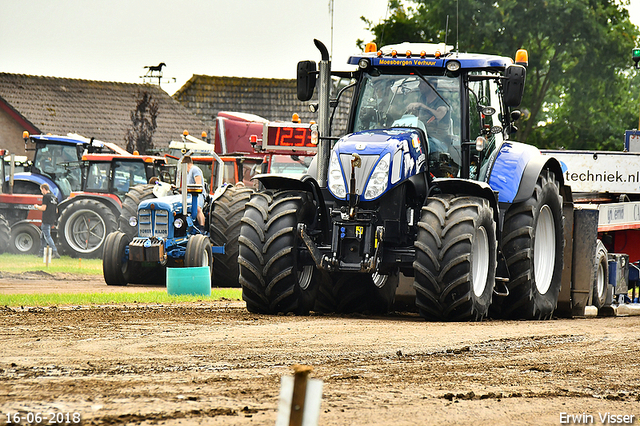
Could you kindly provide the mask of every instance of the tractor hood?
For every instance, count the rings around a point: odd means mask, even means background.
[[[15,173],[14,178],[14,185],[18,182],[28,182],[26,185],[30,184],[37,188],[43,183],[47,183],[51,191],[60,202],[67,197],[72,191],[68,181],[61,182],[64,186],[62,189],[52,180],[48,177],[42,175],[29,172],[21,172],[19,173]],[[7,176],[4,181],[9,183],[9,176]],[[37,194],[40,195],[39,189],[38,191]]]
[[[328,184],[329,189],[336,198],[345,200],[350,189],[347,184],[351,181],[352,160],[358,158],[354,164],[359,163],[359,167],[354,168],[356,186],[355,192],[364,202],[376,199],[408,178],[426,169],[424,142],[419,131],[411,128],[394,128],[382,130],[371,130],[354,133],[341,138],[334,146],[330,162]]]
[[[144,209],[147,210],[165,210],[171,213],[181,214],[182,210],[182,195],[172,195],[168,196],[159,198],[154,198],[142,201],[138,206],[138,210]],[[191,209],[191,198],[189,195],[187,198],[188,210],[189,212]]]

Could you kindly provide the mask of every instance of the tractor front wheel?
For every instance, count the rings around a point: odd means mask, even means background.
[[[126,248],[129,243],[129,238],[122,232],[116,231],[108,234],[104,242],[103,261],[103,273],[106,284],[116,286],[125,286],[129,282],[131,267],[130,263],[126,254]]]
[[[273,194],[266,192],[256,192],[246,204],[239,239],[239,279],[248,310],[255,313],[275,314],[284,313],[307,314],[314,306],[318,286],[320,281],[325,275],[313,265],[303,265],[299,256],[300,239],[297,233],[297,223],[313,224],[317,209],[312,197],[307,192],[291,191],[278,191]]]
[[[197,234],[190,237],[186,247],[184,263],[185,267],[209,267],[209,275],[212,276],[214,264],[213,263],[213,258],[211,244],[210,240],[205,235]]]

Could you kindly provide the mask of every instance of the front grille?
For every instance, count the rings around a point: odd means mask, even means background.
[[[151,209],[140,209],[138,213],[138,218],[139,236],[144,237],[150,237],[153,235],[152,224]]]
[[[139,237],[153,237],[151,236],[167,238],[169,234],[169,212],[165,210],[140,209],[138,213],[138,217]]]
[[[167,238],[169,234],[169,213],[165,210],[155,210],[154,232],[154,236]]]

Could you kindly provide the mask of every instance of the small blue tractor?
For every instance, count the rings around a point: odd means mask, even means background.
[[[302,179],[267,174],[257,177],[264,189],[255,193],[246,205],[239,242],[240,281],[248,311],[271,314],[286,312],[301,314],[314,310],[333,312],[386,312],[392,307],[400,274],[412,278],[417,310],[427,320],[474,321],[490,315],[506,318],[547,319],[553,315],[560,293],[565,242],[562,198],[571,195],[570,189],[564,186],[561,166],[555,158],[542,155],[537,148],[509,140],[521,112],[515,109],[523,96],[527,59],[525,50],[518,51],[515,62],[509,57],[454,52],[446,45],[404,43],[379,49],[373,45],[347,62],[357,67],[354,71],[332,73],[327,47],[315,40],[322,57],[318,68],[313,60],[298,63],[298,98],[308,102],[318,84],[318,102],[311,105],[319,113],[314,137],[318,144],[318,156]],[[347,134],[332,138],[330,108],[339,104],[341,94],[352,91]],[[330,100],[332,79],[344,78],[351,83]]]
[[[156,187],[156,197],[141,201],[138,206],[137,217],[132,217],[130,225],[137,228],[137,235],[132,239],[123,231],[114,231],[106,237],[103,255],[103,274],[107,285],[126,285],[130,283],[163,282],[166,276],[166,267],[209,267],[211,276],[213,276],[213,253],[224,253],[224,246],[212,246],[208,233],[196,226],[197,198],[204,190],[203,185],[187,185],[185,177],[178,192],[176,187],[163,183],[158,183]],[[205,195],[206,199],[204,209],[206,218],[213,198],[217,197],[217,192],[211,197]],[[186,177],[186,165],[182,165],[181,175]]]

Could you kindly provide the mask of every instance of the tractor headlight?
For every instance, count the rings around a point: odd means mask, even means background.
[[[184,225],[184,220],[181,218],[176,218],[174,221],[174,227],[177,229],[179,229],[183,227]]]
[[[451,72],[455,72],[459,70],[461,66],[460,62],[453,60],[451,60],[447,62],[446,66],[447,70]]]
[[[390,153],[386,153],[376,165],[370,177],[365,189],[364,198],[370,200],[377,198],[386,190],[388,186],[390,163]]]
[[[331,192],[338,198],[346,198],[346,188],[344,179],[338,158],[334,150],[331,155],[330,163],[328,173],[328,185]]]
[[[134,216],[133,216],[129,218],[129,224],[132,228],[133,227],[137,226],[137,218]]]

